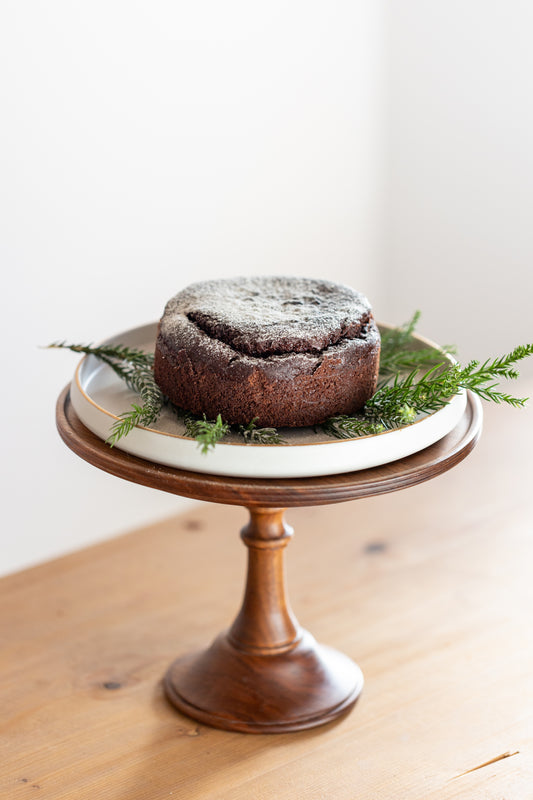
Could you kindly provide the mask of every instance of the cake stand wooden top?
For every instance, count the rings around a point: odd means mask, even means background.
[[[480,436],[482,424],[482,408],[477,397],[469,393],[466,409],[460,421],[453,431],[435,444],[411,456],[379,467],[343,474],[315,477],[283,479],[258,479],[221,476],[172,468],[130,455],[116,448],[111,448],[83,425],[72,407],[68,385],[58,398],[56,410],[57,428],[64,442],[79,456],[100,469],[124,479],[174,494],[201,500],[233,505],[275,507],[290,507],[328,504],[381,494],[412,486],[441,474],[457,464],[471,452]]]

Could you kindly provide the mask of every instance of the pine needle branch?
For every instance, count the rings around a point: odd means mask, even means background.
[[[380,370],[384,374],[393,371],[396,359],[405,353],[412,345],[414,332],[421,316],[421,312],[417,310],[409,321],[402,326],[383,331],[381,335]]]
[[[123,413],[119,417],[113,424],[111,429],[112,431],[111,435],[106,439],[106,443],[112,447],[122,438],[128,435],[134,427],[141,425],[147,427],[157,419],[158,412],[146,406],[140,406],[137,404],[132,404],[131,409]]]
[[[119,361],[128,361],[134,363],[153,364],[154,354],[146,352],[136,348],[131,348],[120,344],[112,345],[102,345],[98,346],[78,344],[70,344],[65,341],[60,341],[48,345],[48,349],[67,349],[73,352],[90,355],[94,355],[99,358],[105,357]]]
[[[343,415],[336,415],[325,421],[321,426],[322,430],[327,434],[339,439],[348,439],[377,434],[383,432],[385,429],[382,424],[365,419],[364,415],[355,416]]]
[[[446,359],[446,354],[453,352],[453,348],[431,348],[413,349],[413,335],[421,313],[416,312],[410,321],[402,327],[385,332],[382,336],[379,388],[358,415],[335,415],[322,424],[322,430],[336,438],[343,439],[376,434],[412,423],[419,414],[432,413],[443,407],[462,389],[468,389],[485,400],[523,408],[528,398],[516,398],[500,388],[499,379],[515,380],[519,375],[515,364],[533,354],[533,344],[521,345],[506,355],[480,363],[473,359],[463,367]],[[121,345],[95,346],[58,342],[48,346],[94,356],[110,367],[142,399],[142,404],[134,404],[115,421],[108,442],[111,446],[138,425],[147,426],[156,421],[164,403],[168,402],[155,382],[153,374],[154,354]],[[196,439],[204,455],[229,432],[230,426],[222,421],[220,413],[215,421],[199,418],[170,404],[183,420],[188,435]],[[284,441],[275,428],[257,428],[255,418],[246,426],[239,426],[238,431],[248,443],[279,444]]]
[[[96,346],[76,344],[68,344],[64,341],[49,345],[50,348],[60,348],[87,355],[92,355],[107,365],[125,382],[129,389],[139,394],[143,405],[133,403],[129,411],[122,413],[111,427],[111,434],[106,441],[111,446],[129,433],[137,425],[148,426],[157,420],[164,402],[163,394],[154,380],[153,371],[154,355],[135,348],[130,348],[121,344]]]
[[[140,425],[147,427],[158,419],[165,399],[159,387],[155,382],[152,369],[143,366],[128,372],[128,385],[141,396],[142,405],[133,403],[130,410],[122,414],[113,424],[110,437],[105,441],[112,446],[120,439],[128,434],[135,426]]]
[[[207,420],[205,413],[202,419],[195,418],[191,415],[185,414],[184,421],[186,427],[187,435],[196,440],[203,454],[207,454],[210,448],[214,448],[217,443],[226,436],[230,428],[228,424],[223,422],[220,413],[214,421]]]
[[[472,360],[464,366],[442,359],[443,353],[439,350],[406,351],[419,315],[418,312],[410,322],[401,328],[385,333],[385,359],[384,372],[380,366],[380,382],[378,390],[366,404],[362,412],[354,416],[338,415],[331,418],[322,426],[324,431],[337,438],[350,438],[400,427],[411,423],[421,414],[433,413],[447,405],[453,396],[463,389],[469,390],[484,400],[499,403],[504,403],[517,408],[523,407],[529,398],[517,398],[500,388],[499,379],[516,379],[520,373],[514,368],[517,362],[533,354],[533,344],[519,346],[508,354],[482,363]],[[404,368],[410,365],[412,369],[406,374],[402,374]],[[399,369],[394,375],[392,364]]]
[[[86,355],[92,355],[108,365],[126,384],[129,388],[140,393],[138,387],[142,383],[147,379],[141,376],[153,370],[154,354],[145,352],[139,349],[128,347],[120,344],[99,346],[76,344],[69,344],[63,341],[51,344],[49,348],[59,348]]]
[[[283,444],[285,440],[274,427],[256,427],[257,416],[246,426],[240,425],[238,428],[238,432],[242,435],[246,443],[253,444],[268,444],[272,445],[277,444]]]
[[[441,348],[427,347],[420,348],[413,336],[414,332],[421,315],[417,310],[409,322],[400,327],[384,331],[381,336],[381,346],[379,376],[379,386],[385,385],[389,379],[401,373],[410,372],[415,369],[429,368],[442,361],[443,357],[449,354],[455,354],[457,348],[448,345]]]

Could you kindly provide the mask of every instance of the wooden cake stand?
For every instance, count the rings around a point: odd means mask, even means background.
[[[377,495],[409,487],[441,474],[461,461],[474,447],[481,431],[482,412],[478,398],[469,394],[465,413],[454,430],[439,442],[410,457],[383,466],[352,473],[311,478],[273,480],[224,477],[166,467],[109,447],[82,424],[71,406],[68,386],[57,400],[57,426],[62,439],[77,455],[103,470],[127,480],[186,497],[225,504],[245,506],[251,519],[240,535],[248,549],[248,574],[242,607],[230,629],[217,637],[209,649],[179,658],[171,664],[164,679],[167,696],[178,709],[189,716],[214,727],[243,732],[266,733],[296,731],[327,723],[351,708],[361,692],[363,681],[361,670],[349,657],[333,649],[317,643],[309,633],[301,629],[288,603],[283,554],[293,532],[283,519],[286,507],[328,504]]]

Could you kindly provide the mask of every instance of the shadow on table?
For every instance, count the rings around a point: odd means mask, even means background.
[[[346,717],[310,730],[294,733],[256,735],[224,731],[206,726],[181,714],[167,701],[161,681],[154,689],[149,714],[158,724],[153,724],[145,745],[135,754],[131,754],[132,767],[129,785],[120,787],[120,792],[111,795],[118,800],[162,800],[169,797],[178,800],[228,800],[232,798],[258,798],[261,794],[261,788],[265,775],[303,755],[307,755],[336,729]],[[305,786],[298,785],[299,791],[305,793]],[[277,797],[282,798],[281,787]]]

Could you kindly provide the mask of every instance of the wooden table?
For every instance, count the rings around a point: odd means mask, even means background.
[[[433,481],[393,494],[331,506],[289,510],[286,518],[300,533],[292,542],[289,566],[292,602],[299,620],[318,637],[356,659],[366,676],[366,686],[353,712],[325,726],[297,733],[252,736],[210,728],[179,714],[164,698],[161,677],[175,654],[201,648],[233,619],[242,594],[246,555],[234,531],[246,523],[246,513],[239,508],[201,505],[184,515],[1,580],[0,603],[2,609],[0,798],[20,797],[155,800],[162,798],[350,800],[445,800],[449,798],[527,800],[533,796],[533,671],[532,616],[533,494],[531,490],[533,439],[532,411],[485,407],[485,431],[477,448],[465,462]]]

